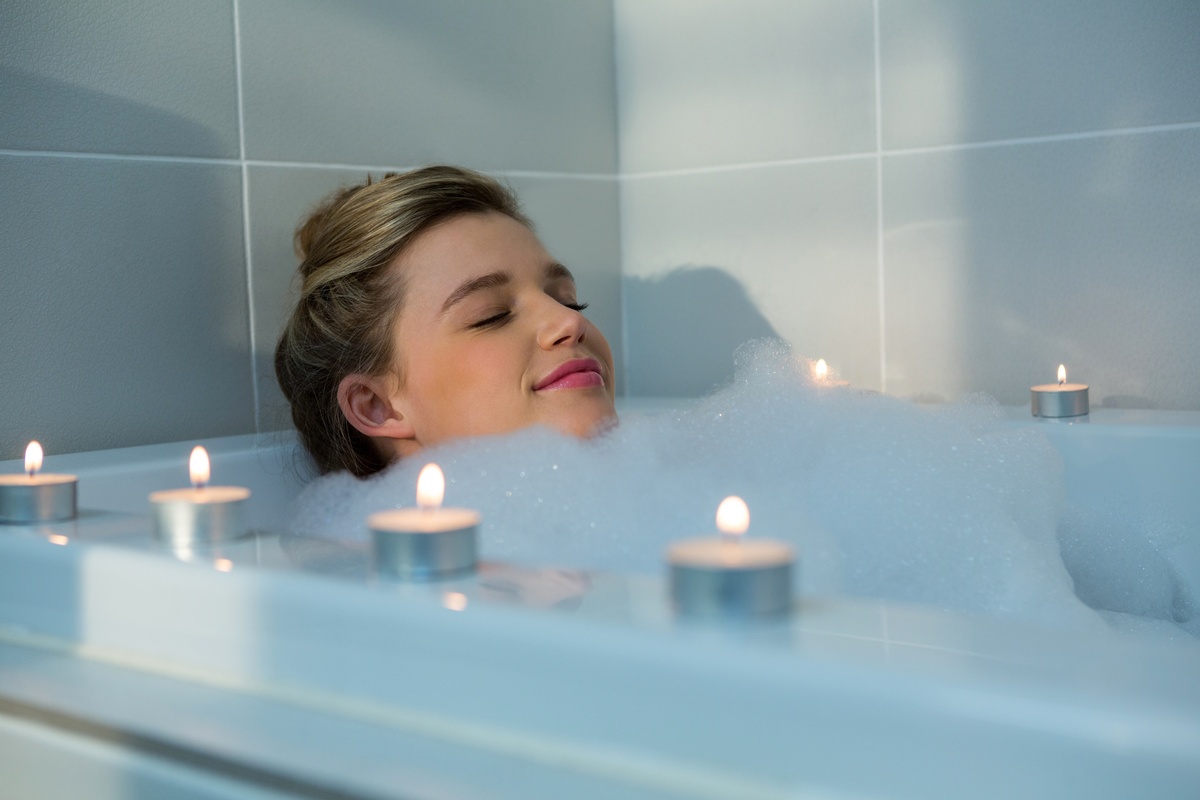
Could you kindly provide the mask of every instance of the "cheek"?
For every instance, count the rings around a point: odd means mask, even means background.
[[[462,413],[462,409],[472,409],[476,415],[480,410],[480,398],[494,401],[520,388],[525,362],[521,359],[521,350],[502,336],[484,336],[430,347],[422,352],[419,372],[414,369],[414,378],[419,378],[413,387],[430,406],[435,403],[442,409],[457,409],[454,413]]]
[[[594,324],[589,321],[589,331],[588,335],[591,339],[593,348],[597,353],[603,357],[609,367],[613,368],[613,357],[610,345],[601,330]]]
[[[461,360],[460,376],[464,386],[469,386],[475,391],[511,391],[518,383],[524,363],[519,349],[500,337],[488,337],[473,341],[460,349],[459,353]]]

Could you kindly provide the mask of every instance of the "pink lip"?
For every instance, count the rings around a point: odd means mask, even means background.
[[[562,364],[545,377],[534,386],[535,391],[562,389],[600,387],[604,385],[601,366],[599,362],[593,359],[573,359]]]

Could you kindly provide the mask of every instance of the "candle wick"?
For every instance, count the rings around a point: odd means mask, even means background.
[[[206,488],[207,482],[203,481],[193,481],[193,487],[197,490],[202,490]]]
[[[37,471],[37,469],[35,468],[31,468],[27,470],[27,471],[29,479],[33,479]]]
[[[1065,383],[1065,378],[1060,380],[1059,380],[1058,384],[1059,386],[1063,386]]]

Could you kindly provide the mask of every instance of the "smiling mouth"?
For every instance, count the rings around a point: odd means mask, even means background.
[[[542,391],[564,389],[604,387],[604,380],[600,363],[593,359],[574,359],[564,363],[550,373],[534,386],[534,391]]]

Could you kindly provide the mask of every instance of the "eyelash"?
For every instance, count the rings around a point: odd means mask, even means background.
[[[469,329],[482,329],[495,327],[499,327],[511,320],[512,312],[508,310],[505,310],[470,325]],[[589,304],[585,303],[562,303],[562,305],[577,312],[581,312],[587,309]]]
[[[511,317],[511,312],[506,310],[469,325],[469,329],[482,329],[492,327],[498,327],[508,321]]]

